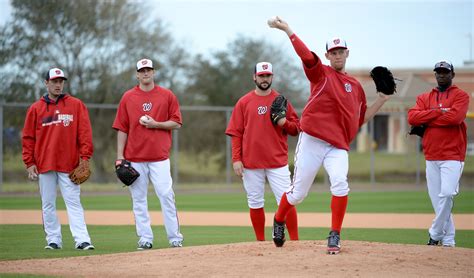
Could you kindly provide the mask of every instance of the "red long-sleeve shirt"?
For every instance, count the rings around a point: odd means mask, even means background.
[[[29,107],[22,132],[23,160],[27,168],[35,164],[39,173],[44,173],[50,171],[65,172],[67,173],[76,168],[79,162],[79,156],[83,159],[88,159],[92,156],[93,152],[92,131],[88,111],[86,107],[82,101],[69,95],[60,95],[56,101],[52,101],[46,96],[44,96]]]
[[[455,85],[451,85],[445,92],[440,92],[437,87],[428,92],[424,93],[418,96],[415,106],[408,110],[408,122],[414,126],[425,125],[426,129],[422,141],[423,149],[426,160],[451,160],[464,161],[465,159],[467,144],[467,127],[464,121],[468,110],[469,102],[469,95]]]

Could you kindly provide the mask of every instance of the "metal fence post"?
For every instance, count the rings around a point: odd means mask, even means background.
[[[179,165],[179,144],[178,146],[179,138],[179,131],[176,129],[174,129],[173,132],[173,154],[174,152],[173,159],[173,184],[176,185],[178,184],[179,180],[178,181]]]
[[[373,117],[370,121],[370,148],[369,146],[370,152],[370,181],[371,185],[374,185],[376,181],[375,178],[375,165],[374,146],[375,139],[374,124],[374,120]]]
[[[3,192],[3,149],[3,111],[4,103],[2,99],[0,99],[0,133],[1,131],[0,138],[0,192]]]
[[[420,166],[421,161],[420,156],[420,145],[421,141],[420,137],[416,136],[417,140],[416,138],[416,185],[419,186],[420,184],[421,164]]]
[[[232,164],[231,143],[231,137],[226,135],[226,183],[229,187],[231,184],[231,174]],[[226,126],[227,126],[230,120],[231,114],[231,110],[226,110]]]

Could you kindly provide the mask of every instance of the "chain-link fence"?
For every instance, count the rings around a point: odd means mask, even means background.
[[[407,135],[406,114],[382,112],[362,128],[356,140],[352,143],[350,155],[349,182],[370,185],[385,184],[420,185],[424,183],[425,168],[423,155],[420,151],[420,141],[418,137]],[[241,179],[234,175],[232,168],[230,138],[224,134],[233,107],[182,106],[183,125],[181,129],[173,132],[173,145],[171,154],[172,175],[176,185],[196,183],[203,184],[230,184],[241,183]],[[0,182],[11,184],[27,183],[27,176],[21,154],[21,134],[27,109],[30,104],[22,103],[0,103],[0,128],[3,132],[0,141],[2,148],[0,163]],[[114,171],[114,163],[116,155],[116,132],[111,127],[116,111],[117,104],[87,104],[93,128],[94,154],[92,162],[93,172],[90,183],[117,183]],[[472,118],[468,118],[469,144],[463,177],[461,183],[472,187],[474,178],[473,151],[474,139],[472,126],[474,122]],[[293,160],[297,137],[289,137],[289,166],[293,170]],[[316,183],[328,183],[326,175],[322,168],[316,179]]]

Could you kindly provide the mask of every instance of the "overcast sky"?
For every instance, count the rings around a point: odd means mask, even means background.
[[[347,40],[350,52],[347,68],[370,68],[376,65],[383,65],[393,68],[431,68],[438,59],[450,59],[456,67],[462,67],[464,61],[472,59],[473,53],[472,39],[474,26],[473,18],[474,8],[472,0],[437,0],[425,1],[419,0],[345,1],[263,0],[252,1],[248,0],[233,0],[225,1],[209,0],[205,1],[189,0],[151,0],[146,2],[153,8],[146,11],[149,15],[161,18],[178,41],[184,43],[192,53],[208,55],[214,51],[226,49],[227,45],[239,34],[256,38],[264,38],[274,43],[282,45],[290,55],[295,55],[288,39],[283,32],[268,27],[266,23],[268,18],[278,15],[287,21],[298,36],[314,51],[319,55],[323,54],[326,40],[332,37],[341,36]],[[11,8],[8,0],[0,0],[0,25],[10,18]]]

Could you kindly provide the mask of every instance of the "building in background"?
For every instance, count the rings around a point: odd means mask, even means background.
[[[394,77],[403,81],[397,82],[397,93],[393,96],[391,100],[384,105],[374,118],[373,122],[363,126],[357,138],[353,144],[352,149],[362,152],[368,151],[371,145],[378,151],[385,151],[389,153],[402,153],[411,152],[410,147],[417,144],[407,144],[413,140],[417,140],[415,136],[411,136],[407,135],[410,128],[407,121],[407,110],[415,104],[417,95],[429,91],[437,84],[432,69],[400,69],[398,70],[392,70]],[[474,155],[474,68],[455,68],[455,77],[452,82],[470,95],[470,103],[467,117],[468,135],[468,154]],[[358,70],[349,73],[360,81],[367,95],[367,102],[370,103],[375,100],[375,85],[369,74],[370,70]],[[373,140],[370,139],[369,129],[374,128]]]

